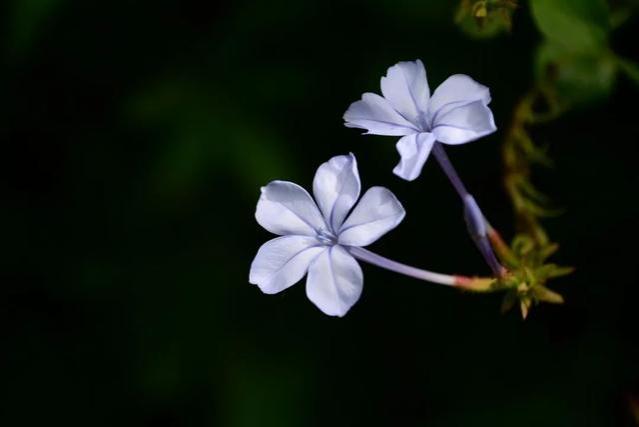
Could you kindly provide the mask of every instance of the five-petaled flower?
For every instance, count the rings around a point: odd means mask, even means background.
[[[268,294],[278,293],[296,283],[307,273],[306,292],[309,299],[325,314],[342,317],[360,297],[363,285],[363,274],[358,262],[349,252],[350,248],[367,246],[398,225],[405,216],[404,207],[388,189],[381,187],[370,187],[355,207],[360,194],[360,181],[355,157],[351,154],[334,157],[319,167],[313,180],[313,191],[316,203],[306,190],[294,183],[285,181],[274,181],[262,188],[255,215],[258,223],[268,231],[281,236],[267,242],[261,246],[250,268],[249,281]]]
[[[419,60],[412,62],[401,62],[389,68],[386,76],[381,78],[381,90],[384,97],[371,93],[365,93],[360,101],[352,103],[344,115],[345,126],[366,129],[368,134],[402,136],[396,146],[402,159],[392,172],[406,180],[413,180],[418,177],[435,142],[453,145],[467,143],[494,132],[496,128],[491,110],[487,106],[491,100],[488,88],[478,83],[468,76],[459,74],[450,76],[434,92],[431,97],[423,63]]]

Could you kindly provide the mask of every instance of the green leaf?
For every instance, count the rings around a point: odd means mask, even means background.
[[[558,251],[559,247],[560,246],[556,243],[551,243],[540,249],[540,253],[539,255],[541,260],[544,261]]]
[[[525,256],[534,250],[535,244],[533,240],[529,235],[520,233],[515,236],[511,245],[513,250],[517,255],[521,257]]]
[[[546,150],[543,149],[535,144],[527,133],[522,129],[514,135],[517,139],[520,147],[525,155],[529,158],[531,162],[535,162],[549,167],[552,166],[552,161],[547,154]]]
[[[573,273],[575,269],[572,267],[565,266],[561,266],[554,264],[547,264],[537,269],[536,273],[542,280],[546,280],[552,278],[562,277]]]
[[[553,87],[558,101],[562,108],[591,103],[606,98],[611,92],[614,85],[618,68],[618,60],[606,49],[583,52],[572,51],[556,43],[546,42],[537,50],[536,65],[536,76],[539,84]]]
[[[564,299],[560,294],[549,289],[542,285],[538,285],[533,287],[532,291],[534,295],[537,300],[554,304],[560,304],[564,303]]]
[[[598,50],[606,44],[608,34],[610,30],[610,21],[608,8],[604,0],[530,0],[532,14],[539,29],[549,41],[571,51],[593,51]]]

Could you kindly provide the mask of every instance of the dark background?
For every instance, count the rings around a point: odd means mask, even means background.
[[[535,140],[548,145],[556,167],[535,170],[535,181],[565,213],[544,223],[561,248],[554,261],[576,267],[576,274],[550,284],[567,298],[564,306],[539,305],[524,322],[516,312],[500,315],[500,295],[470,295],[406,278],[366,265],[363,297],[343,319],[326,317],[305,298],[303,282],[276,296],[266,296],[247,281],[249,265],[259,246],[271,237],[253,218],[260,187],[272,179],[292,180],[308,188],[318,165],[333,156],[353,151],[358,157],[363,186],[384,185],[396,193],[407,209],[405,222],[370,249],[397,260],[435,270],[472,274],[489,273],[466,234],[457,197],[436,164],[429,162],[416,183],[403,182],[390,172],[398,160],[391,137],[364,137],[342,125],[342,112],[365,91],[379,92],[379,79],[394,62],[422,58],[433,89],[451,73],[467,73],[491,88],[498,132],[478,142],[450,149],[448,153],[490,219],[508,238],[514,233],[511,206],[501,185],[500,145],[517,99],[533,84],[533,52],[540,39],[526,6],[515,12],[513,33],[481,42],[465,36],[454,23],[456,2],[410,0],[329,2],[317,0],[250,2],[17,0],[1,3],[0,140],[2,274],[0,299],[0,421],[3,425],[164,426],[376,426],[576,426],[633,425],[628,402],[639,393],[639,340],[637,334],[637,195],[638,89],[628,80],[620,77],[611,97],[534,129]],[[614,50],[638,59],[639,20],[634,18],[612,36]]]

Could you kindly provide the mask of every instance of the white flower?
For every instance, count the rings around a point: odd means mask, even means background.
[[[371,93],[365,93],[360,101],[352,103],[344,115],[345,126],[366,129],[368,134],[402,136],[396,146],[402,159],[392,172],[406,180],[413,180],[418,177],[427,158],[435,142],[454,145],[472,141],[494,132],[496,128],[491,110],[487,106],[491,100],[488,88],[478,83],[468,76],[459,74],[450,76],[434,92],[431,97],[423,63],[419,60],[413,62],[401,62],[389,68],[386,76],[381,78],[381,90],[384,97]]]
[[[317,204],[306,190],[296,184],[285,181],[273,181],[261,189],[261,196],[256,207],[256,219],[261,226],[271,232],[282,236],[269,241],[261,246],[250,268],[249,281],[268,294],[278,293],[296,283],[307,273],[306,292],[309,299],[324,313],[334,316],[343,316],[360,297],[363,285],[362,271],[357,261],[349,252],[350,248],[367,246],[398,225],[405,216],[405,211],[399,201],[388,189],[381,187],[371,187],[363,196],[357,205],[353,208],[360,195],[360,181],[355,157],[351,154],[334,157],[319,167],[313,180],[313,191]]]

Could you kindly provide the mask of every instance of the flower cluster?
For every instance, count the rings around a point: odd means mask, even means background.
[[[262,188],[255,215],[258,223],[267,230],[279,236],[261,246],[250,268],[249,282],[258,286],[263,293],[271,294],[278,293],[298,282],[307,274],[306,293],[310,301],[327,315],[342,316],[359,300],[363,285],[363,274],[357,259],[415,278],[450,286],[470,286],[476,284],[471,278],[440,274],[404,265],[372,253],[364,248],[398,225],[405,217],[405,210],[394,194],[384,187],[372,187],[360,198],[360,180],[355,156],[351,154],[334,157],[318,168],[313,183],[313,197],[301,187],[289,181],[274,181]],[[367,92],[349,107],[344,116],[346,126],[368,130],[368,134],[401,136],[396,146],[401,159],[392,172],[410,182],[418,177],[432,150],[464,202],[467,222],[479,248],[497,275],[501,270],[485,237],[487,224],[473,197],[467,192],[439,144],[456,145],[476,140],[496,130],[493,115],[488,106],[490,99],[489,89],[465,75],[453,75],[443,82],[431,95],[423,63],[419,60],[412,62],[401,62],[389,68],[381,83],[382,96]]]

